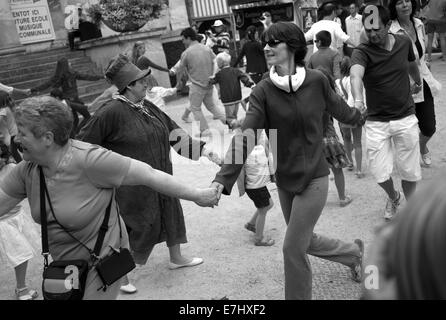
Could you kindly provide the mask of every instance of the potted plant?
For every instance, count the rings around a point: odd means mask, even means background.
[[[161,12],[167,4],[167,0],[100,0],[99,4],[101,11],[102,21],[111,29],[118,32],[123,32],[136,31],[145,25],[149,20],[158,18]]]
[[[100,27],[100,25],[102,18],[102,11],[103,11],[100,5],[98,4],[93,4],[88,7],[86,11],[87,11],[87,14],[90,18],[92,23],[93,23],[98,27]]]

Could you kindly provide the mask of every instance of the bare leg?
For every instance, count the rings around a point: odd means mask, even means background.
[[[28,261],[25,262],[19,265],[14,268],[17,286],[18,289],[22,289],[22,288],[26,287],[26,276]]]
[[[362,172],[362,145],[361,141],[362,135],[362,127],[358,128],[355,128],[351,131],[353,131],[353,144],[355,152],[356,167],[357,171],[358,172]]]
[[[353,163],[352,154],[353,147],[352,140],[351,129],[347,128],[342,128],[344,129],[341,129],[342,134],[346,151],[346,155],[350,163]]]
[[[445,60],[446,58],[446,33],[443,33],[439,34],[441,50],[442,50],[442,55],[443,53],[442,59]]]
[[[434,33],[429,33],[428,36],[427,51],[427,55],[428,61],[431,61],[432,47],[433,40],[434,36]]]
[[[190,258],[185,258],[181,253],[181,249],[180,244],[177,244],[170,247],[167,248],[169,248],[170,260],[172,263],[179,264],[186,264],[191,262],[193,260]]]
[[[270,198],[268,206],[263,208],[258,208],[255,214],[253,215],[257,215],[256,221],[255,226],[256,224],[256,232],[255,237],[256,241],[260,241],[263,239],[263,235],[266,217],[266,213],[272,208],[274,204],[271,198]]]
[[[249,224],[254,225],[256,224],[258,214],[258,210],[257,209],[251,218],[251,221],[250,219]]]
[[[424,136],[424,135],[420,133],[419,137],[420,143],[420,150],[421,154],[425,154],[429,152],[428,148],[427,147],[427,143],[430,139],[431,137]]]
[[[334,179],[338,194],[340,200],[345,200],[345,178],[343,173],[342,168],[332,168],[332,171],[334,175]]]

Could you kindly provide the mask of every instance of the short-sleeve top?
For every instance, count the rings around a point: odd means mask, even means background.
[[[364,67],[365,71],[363,80],[366,93],[368,120],[386,122],[401,119],[415,113],[415,107],[410,90],[409,69],[409,62],[415,61],[415,57],[411,41],[407,36],[401,35],[394,35],[395,41],[393,48],[389,51],[369,43],[361,44],[354,49],[352,56],[352,66],[358,64]]]
[[[350,37],[344,32],[339,24],[333,21],[329,20],[320,20],[312,25],[310,29],[305,34],[306,41],[313,40],[315,43],[317,33],[321,31],[328,31],[331,35],[332,42],[330,46],[333,50],[337,50],[338,43],[342,43],[347,41]],[[318,51],[317,45],[313,45],[313,53]]]
[[[70,140],[68,150],[62,158],[54,176],[45,179],[53,208],[58,221],[78,239],[85,244],[88,248],[93,249],[97,239],[98,232],[103,220],[107,206],[114,195],[114,189],[121,185],[129,170],[131,159],[95,145],[75,140]],[[6,195],[19,199],[28,198],[32,217],[36,223],[40,223],[40,183],[38,165],[28,161],[22,161],[6,176],[1,186]],[[56,222],[47,202],[47,217],[49,250],[53,259],[89,259],[89,252],[66,233]],[[107,233],[105,237],[100,256],[106,256],[111,250],[110,246],[114,248],[128,247],[128,238],[123,223],[121,219],[122,235],[120,239],[120,227],[118,221],[118,208],[113,198]]]

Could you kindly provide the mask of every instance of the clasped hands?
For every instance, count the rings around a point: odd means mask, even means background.
[[[198,194],[197,199],[193,201],[198,205],[204,207],[214,207],[214,205],[218,205],[221,195],[223,191],[223,185],[219,183],[214,181],[209,188],[199,189],[198,190]]]

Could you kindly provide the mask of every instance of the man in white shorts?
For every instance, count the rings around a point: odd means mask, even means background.
[[[390,219],[396,214],[401,198],[401,193],[395,190],[391,176],[395,157],[397,165],[402,181],[402,187],[406,200],[415,190],[417,181],[421,179],[418,120],[415,115],[415,106],[411,93],[421,91],[421,79],[415,61],[415,57],[410,39],[405,36],[389,34],[390,18],[388,10],[381,6],[377,6],[379,13],[379,23],[375,26],[368,17],[373,12],[363,13],[363,22],[368,41],[355,48],[352,55],[351,80],[352,92],[355,102],[355,107],[360,109],[364,108],[363,86],[365,87],[367,104],[367,120],[365,125],[367,150],[369,161],[369,167],[377,182],[385,191],[389,197],[383,218]],[[409,74],[415,82],[411,87]]]

